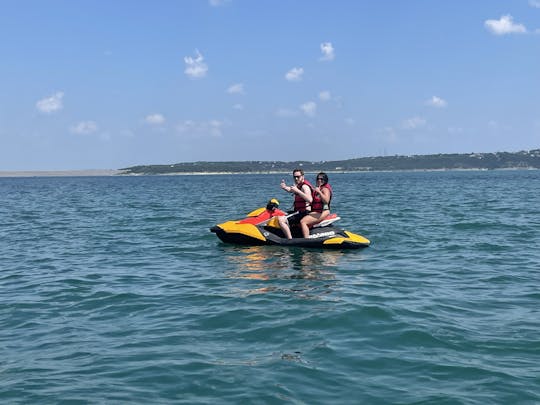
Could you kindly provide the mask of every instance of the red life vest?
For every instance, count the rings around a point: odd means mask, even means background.
[[[294,211],[302,212],[309,211],[310,211],[310,208],[311,204],[299,195],[295,193],[294,200]],[[313,192],[313,187],[307,180],[303,180],[305,181],[297,185],[297,188],[301,190],[303,192],[302,188],[304,184],[309,186],[308,187],[310,188],[311,192]]]
[[[330,208],[330,204],[333,193],[332,188],[328,183],[327,183],[320,187],[321,189],[326,188],[330,191],[330,199],[328,203],[329,204],[324,204],[322,200],[318,194],[313,190],[313,201],[311,205],[312,211],[315,212],[322,212],[327,209],[329,210]]]

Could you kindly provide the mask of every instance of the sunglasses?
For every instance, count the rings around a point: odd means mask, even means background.
[[[293,176],[293,178],[298,179],[302,177],[302,175],[298,176]]]
[[[324,181],[324,178],[318,178],[315,180],[320,181]]]

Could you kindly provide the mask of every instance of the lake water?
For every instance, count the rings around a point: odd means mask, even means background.
[[[213,224],[240,217],[277,196],[285,207],[292,198],[278,187],[282,175],[118,177],[0,178],[0,399],[2,403],[163,403],[354,404],[358,403],[435,404],[540,404],[540,171],[376,173],[330,174],[335,194],[332,207],[342,218],[341,227],[370,238],[373,246],[359,251],[330,251],[275,247],[242,247],[223,244],[208,230]]]

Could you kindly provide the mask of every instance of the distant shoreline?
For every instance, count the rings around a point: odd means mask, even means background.
[[[128,177],[159,176],[194,176],[217,175],[240,175],[263,174],[288,174],[290,171],[257,171],[235,172],[184,172],[166,173],[144,174],[127,173],[122,170],[115,170],[111,169],[105,170],[99,170],[73,170],[51,171],[0,171],[0,178],[20,178],[43,177],[109,177],[113,176]],[[344,170],[326,171],[334,174],[338,173],[342,174],[349,173],[373,173],[418,172],[449,172],[472,171],[501,171],[524,170],[540,170],[540,169],[532,167],[527,168],[521,167],[512,167],[508,168],[487,169],[483,168],[456,168],[434,169],[412,169],[390,170]],[[306,171],[306,173],[316,173],[316,171]]]
[[[124,174],[141,175],[152,175],[200,173],[287,173],[296,168],[300,168],[307,172],[317,172],[322,171],[330,173],[354,172],[402,171],[469,170],[527,169],[534,168],[540,169],[540,149],[526,151],[512,152],[420,155],[367,157],[333,161],[297,161],[293,162],[275,161],[202,161],[171,164],[149,165],[143,165],[121,168]]]
[[[93,170],[68,170],[56,171],[52,170],[46,171],[0,171],[0,177],[80,177],[103,176],[113,176],[117,175],[122,174],[122,171],[113,169],[97,169]]]

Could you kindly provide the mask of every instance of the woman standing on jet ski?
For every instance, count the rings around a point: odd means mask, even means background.
[[[313,193],[310,213],[301,219],[300,224],[304,237],[309,234],[309,227],[314,225],[324,220],[330,214],[330,204],[332,197],[332,188],[328,183],[328,177],[326,173],[320,171],[316,178],[317,187],[313,188]]]

